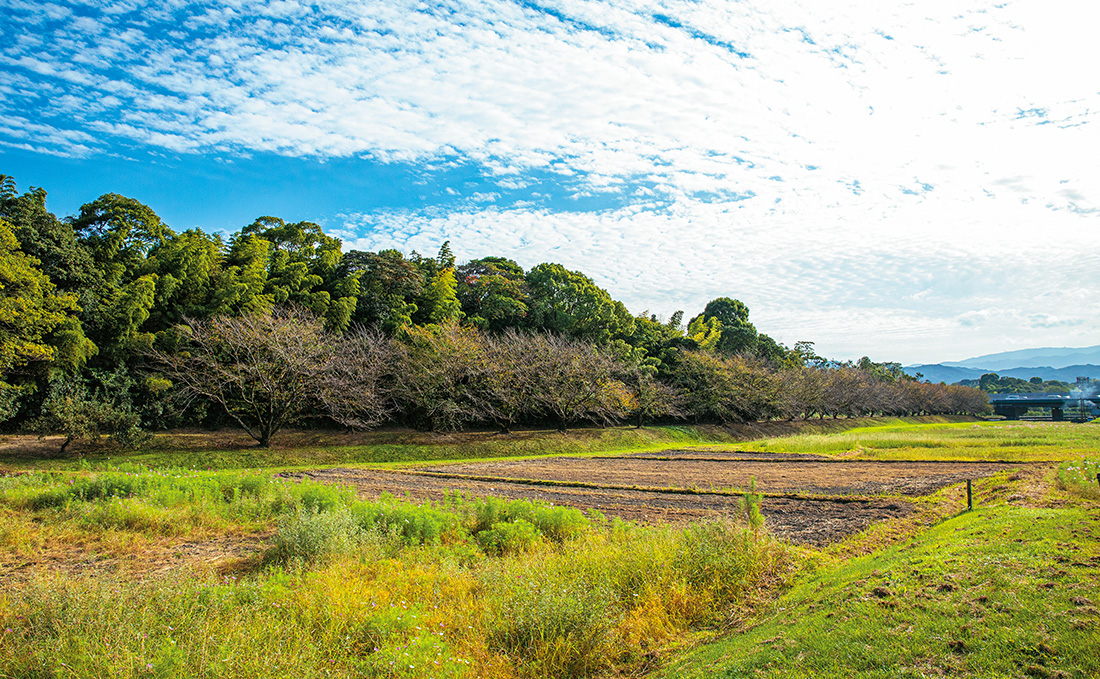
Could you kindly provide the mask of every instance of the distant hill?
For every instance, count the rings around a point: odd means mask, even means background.
[[[954,362],[945,362],[936,365],[951,367],[979,369],[985,372],[1027,367],[1066,368],[1077,365],[1093,365],[1100,364],[1100,345],[1082,348],[1054,348],[1050,347],[1020,350],[985,355]]]
[[[1031,367],[1013,367],[1005,369],[961,367],[949,364],[924,364],[904,367],[905,372],[911,375],[922,374],[921,379],[937,383],[942,381],[951,384],[966,379],[977,379],[983,374],[993,372],[1003,377],[1010,376],[1027,380],[1033,377],[1040,377],[1044,380],[1057,380],[1072,383],[1079,377],[1088,377],[1100,380],[1100,364],[1083,364],[1057,368],[1049,366]]]
[[[1003,377],[1007,376],[1025,379],[1039,377],[1045,380],[1058,380],[1072,383],[1079,377],[1100,378],[1100,345],[1082,348],[1064,347],[1047,347],[1019,350],[983,355],[959,361],[948,361],[936,364],[911,365],[904,368],[905,372],[911,375],[921,373],[922,379],[935,382],[955,383],[965,379],[978,379],[982,374],[994,372]]]

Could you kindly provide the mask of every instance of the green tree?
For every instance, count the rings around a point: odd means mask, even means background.
[[[238,239],[257,238],[269,243],[266,277],[262,295],[257,301],[262,304],[270,300],[271,304],[301,306],[324,318],[326,327],[335,330],[344,330],[350,325],[360,291],[357,277],[340,277],[341,240],[324,234],[317,224],[310,222],[289,223],[279,218],[267,216],[259,218],[240,232]],[[253,242],[247,247],[258,248],[258,244]]]
[[[722,336],[722,324],[718,318],[706,318],[701,315],[693,319],[687,329],[686,337],[693,342],[698,349],[704,351],[716,351]]]
[[[455,273],[458,284],[457,295],[468,323],[484,329],[499,330],[509,327],[518,327],[523,324],[528,311],[525,275],[522,267],[512,260],[500,257],[485,257],[459,266]]]
[[[79,242],[71,224],[61,221],[45,208],[46,190],[35,188],[19,196],[14,180],[10,177],[0,174],[0,218],[9,222],[24,254],[38,260],[40,269],[62,293],[71,293],[77,296],[79,306],[91,309],[95,304],[96,296],[102,283],[102,276],[89,250]]]
[[[245,315],[259,313],[269,313],[275,306],[274,294],[265,292],[268,282],[268,272],[273,247],[270,242],[254,234],[237,234],[231,238],[223,269],[215,287],[212,312],[216,315]]]
[[[59,433],[64,439],[58,453],[63,454],[71,443],[78,440],[96,440],[105,435],[125,446],[135,445],[147,439],[148,434],[140,429],[140,417],[134,410],[125,390],[111,389],[103,384],[90,388],[79,375],[59,377],[51,382],[39,416],[33,424],[40,438]]]
[[[206,317],[212,313],[217,284],[222,273],[222,255],[223,243],[219,237],[208,235],[197,229],[189,230],[169,238],[166,242],[152,249],[144,266],[143,270],[156,276],[154,299],[146,325],[153,332],[163,332],[182,321],[183,317],[198,318]]]
[[[683,315],[683,311],[676,311],[668,321],[662,322],[654,315],[647,316],[646,311],[635,317],[634,328],[627,341],[631,346],[641,348],[647,358],[640,363],[647,366],[646,372],[664,372],[675,362],[675,358],[684,343],[684,332],[680,325]]]
[[[724,297],[720,297],[709,302],[705,308],[702,315],[705,320],[717,319],[720,323],[722,333],[716,348],[720,352],[727,355],[753,352],[756,348],[758,334],[756,328],[749,321],[749,308],[739,300]]]
[[[341,275],[345,278],[356,277],[360,288],[353,320],[357,323],[366,326],[376,326],[390,333],[413,324],[412,316],[419,310],[415,302],[423,292],[424,278],[418,268],[399,251],[390,249],[374,253],[353,250],[343,256],[340,266]]]
[[[173,233],[160,219],[151,208],[134,199],[115,194],[105,194],[93,202],[82,205],[78,214],[70,222],[80,241],[87,247],[103,276],[105,283],[109,286],[117,286],[139,276],[149,250],[156,246],[164,244]]]
[[[413,315],[413,322],[419,324],[436,324],[460,320],[463,316],[460,302],[457,296],[457,282],[455,276],[455,259],[447,241],[442,245],[437,256],[433,258],[422,257],[414,251],[410,255],[410,262],[416,267],[425,283],[420,295],[415,301],[417,308]]]
[[[526,278],[529,294],[528,323],[533,327],[567,335],[599,344],[608,343],[612,338],[628,338],[634,330],[634,319],[620,302],[613,300],[610,295],[582,273],[569,270],[558,264],[539,264],[529,271]]]
[[[28,364],[43,364],[55,362],[67,367],[79,367],[95,350],[82,334],[75,315],[79,311],[75,295],[58,293],[49,278],[38,269],[38,261],[22,252],[11,226],[0,218],[0,380],[9,385],[14,373]]]

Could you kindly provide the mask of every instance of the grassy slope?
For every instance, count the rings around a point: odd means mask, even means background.
[[[1073,462],[1023,475],[1000,475],[977,485],[978,508],[952,517],[923,532],[917,530],[870,554],[847,559],[839,558],[806,579],[777,601],[771,612],[746,632],[704,646],[665,668],[659,677],[918,677],[941,676],[1002,677],[1100,677],[1100,659],[1094,651],[1100,643],[1100,494],[1094,489],[1097,462]],[[1083,430],[1080,436],[1093,438],[1092,455],[1096,456],[1097,431]],[[844,544],[828,551],[844,555]],[[866,535],[848,542],[867,542]],[[958,496],[958,488],[942,492]],[[881,525],[868,533],[884,533]]]
[[[924,418],[852,419],[794,422],[772,422],[716,427],[661,426],[641,428],[623,427],[576,429],[564,434],[556,431],[523,431],[505,435],[488,432],[432,433],[405,430],[369,432],[350,436],[327,431],[289,431],[281,434],[271,449],[256,448],[245,436],[205,433],[158,433],[153,442],[136,452],[86,447],[82,456],[56,457],[49,446],[0,449],[0,470],[70,470],[88,466],[107,467],[122,463],[138,464],[151,468],[242,469],[312,467],[372,464],[396,465],[427,461],[530,457],[550,455],[592,455],[664,449],[679,446],[723,445],[766,437],[814,434],[828,436],[827,432],[841,432],[854,427],[904,426],[951,421],[951,418],[931,417]]]

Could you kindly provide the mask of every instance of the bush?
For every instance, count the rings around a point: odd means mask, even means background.
[[[475,537],[477,542],[487,554],[498,555],[504,555],[527,551],[536,544],[542,541],[542,534],[533,524],[523,518],[517,518],[510,522],[497,522],[488,529],[478,532]]]
[[[431,504],[415,505],[384,499],[376,503],[360,502],[353,505],[351,511],[360,526],[366,528],[374,528],[384,533],[388,533],[400,538],[406,545],[431,544],[439,544],[444,535],[456,533],[459,529],[458,517]]]
[[[42,415],[31,424],[41,437],[53,434],[62,434],[65,438],[58,452],[63,453],[73,441],[82,440],[96,441],[105,435],[125,447],[134,447],[147,441],[150,435],[140,428],[141,418],[133,409],[126,392],[111,392],[110,396],[107,389],[91,389],[78,377],[67,377],[52,382],[45,400],[42,405]]]
[[[467,529],[474,535],[493,528],[499,523],[506,523],[521,519],[529,523],[548,539],[559,543],[578,536],[590,528],[591,523],[584,513],[574,508],[539,504],[525,500],[505,500],[493,497],[487,497],[467,500],[459,496],[453,496],[448,499],[449,506],[455,511],[466,516]]]
[[[377,542],[377,533],[372,534],[361,527],[357,519],[348,510],[320,511],[315,509],[304,511],[282,523],[273,541],[273,545],[263,557],[266,564],[301,566],[324,562],[336,557],[350,555],[371,539]]]

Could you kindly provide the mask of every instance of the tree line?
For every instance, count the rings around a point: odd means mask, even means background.
[[[897,363],[837,362],[817,356],[810,341],[790,348],[757,331],[743,302],[718,297],[685,324],[683,311],[666,320],[644,312],[635,316],[584,273],[547,262],[527,270],[508,258],[490,256],[459,264],[446,242],[433,257],[393,250],[348,252],[316,224],[261,217],[227,238],[194,229],[176,233],[140,201],[110,193],[82,206],[76,215],[60,218],[46,210],[46,191],[37,187],[21,194],[12,178],[0,174],[0,421],[6,428],[65,432],[68,440],[105,433],[135,441],[145,432],[188,424],[237,423],[264,445],[283,425],[330,422],[360,427],[391,423],[434,429],[545,424],[564,428],[583,423],[678,421],[723,422],[784,418],[886,414],[982,412],[989,404],[978,390],[920,383],[906,376]]]

